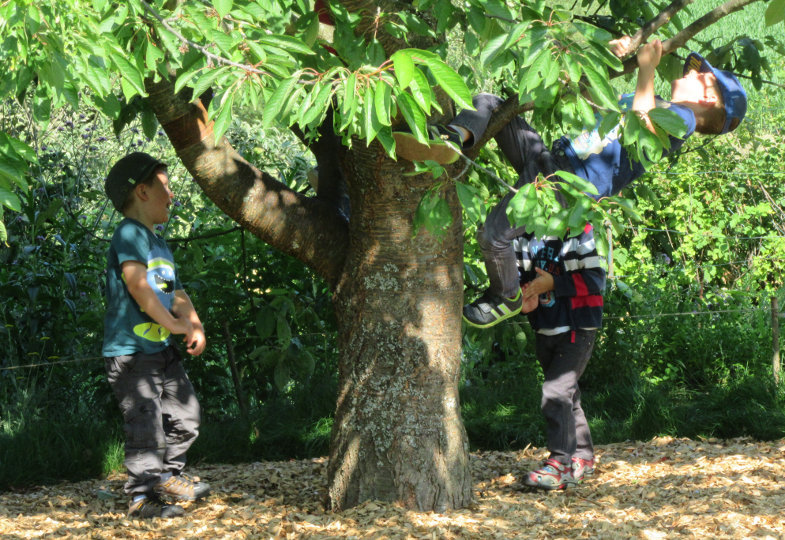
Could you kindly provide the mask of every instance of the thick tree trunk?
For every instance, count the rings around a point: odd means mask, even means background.
[[[461,343],[460,312],[463,298],[462,235],[459,205],[453,188],[447,193],[455,222],[440,241],[424,231],[412,236],[412,219],[421,197],[435,182],[429,174],[402,178],[400,166],[356,144],[346,168],[351,195],[350,246],[345,271],[336,291],[335,302],[341,352],[338,403],[333,429],[328,475],[330,503],[334,509],[343,509],[371,499],[402,502],[408,508],[439,511],[466,506],[472,498],[466,434],[461,420],[458,388]]]
[[[186,104],[173,95],[171,83],[149,84],[152,105],[180,158],[210,199],[245,228],[277,248],[295,256],[335,285],[334,301],[339,328],[339,393],[330,453],[329,494],[333,509],[347,508],[371,499],[402,502],[408,508],[439,511],[466,506],[472,500],[467,439],[460,415],[458,388],[461,343],[462,267],[462,231],[460,206],[451,185],[446,195],[453,211],[453,224],[440,240],[423,231],[413,237],[412,220],[421,197],[436,181],[429,175],[402,177],[402,165],[384,157],[376,143],[369,149],[361,142],[340,155],[352,202],[349,228],[332,206],[314,198],[302,197],[259,172],[239,156],[225,140],[215,141],[200,103]]]

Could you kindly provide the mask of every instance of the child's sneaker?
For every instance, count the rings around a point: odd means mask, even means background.
[[[419,141],[412,133],[400,131],[393,132],[393,136],[396,142],[396,154],[410,161],[434,161],[443,165],[455,162],[459,156],[459,150],[462,146],[461,138],[458,132],[448,127],[440,125],[428,126],[429,143],[425,144]]]
[[[564,489],[575,484],[571,467],[561,463],[553,459],[548,459],[543,462],[542,467],[527,474],[523,482],[526,486],[547,490],[553,490]]]
[[[177,500],[193,501],[204,497],[209,494],[210,488],[208,484],[192,480],[184,473],[179,475],[174,475],[159,483],[155,488],[156,493],[163,496],[168,496]]]
[[[154,494],[148,494],[142,498],[130,501],[129,506],[128,517],[135,518],[148,519],[156,517],[165,518],[170,518],[184,515],[184,510],[180,505],[167,504],[162,501]]]
[[[585,476],[590,476],[594,474],[595,469],[594,467],[595,463],[594,459],[588,460],[576,457],[572,457],[571,465],[573,478],[575,484],[579,484],[583,481]]]
[[[487,328],[516,315],[521,312],[523,305],[522,295],[519,288],[514,298],[506,298],[495,294],[488,290],[478,299],[463,307],[463,319],[472,326],[480,328]]]

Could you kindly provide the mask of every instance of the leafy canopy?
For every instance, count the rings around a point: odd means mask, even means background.
[[[392,127],[404,124],[423,141],[429,115],[444,112],[435,89],[441,88],[460,108],[471,107],[471,86],[479,86],[468,64],[487,81],[497,81],[522,103],[533,103],[533,123],[570,133],[595,125],[597,112],[605,116],[600,130],[624,121],[623,138],[645,164],[654,160],[668,144],[667,135],[681,129],[666,112],[651,117],[658,133],[643,129],[634,117],[620,110],[607,71],[621,69],[620,60],[608,51],[609,32],[601,28],[601,19],[578,18],[568,9],[544,0],[511,4],[496,0],[468,0],[460,11],[448,0],[417,0],[409,7],[396,4],[396,12],[377,11],[370,22],[336,2],[329,4],[330,25],[322,23],[310,0],[224,0],[180,2],[169,0],[129,0],[118,4],[107,0],[13,0],[0,5],[0,61],[5,68],[0,75],[0,97],[30,104],[30,118],[43,128],[59,107],[95,107],[114,122],[118,132],[138,114],[149,138],[157,129],[155,117],[146,105],[145,80],[174,79],[176,91],[187,90],[197,97],[209,89],[214,93],[208,109],[217,138],[224,134],[237,110],[260,112],[262,126],[297,127],[310,136],[333,108],[333,126],[347,144],[378,141],[390,156],[395,155]],[[28,165],[36,163],[36,152],[8,129],[0,134],[0,209],[20,210],[17,190],[28,189]],[[634,28],[633,21],[654,16],[650,3],[633,6],[621,3],[614,8],[626,12],[612,27],[619,32]],[[462,35],[462,66],[457,71],[445,61],[449,51],[443,35],[457,31]],[[782,0],[772,1],[766,14],[769,25],[781,21]],[[426,225],[444,224],[444,211],[426,211],[424,215],[437,215],[436,222],[425,220]],[[535,216],[551,221],[547,206]],[[431,210],[441,208],[432,198],[424,202]],[[529,202],[533,201],[530,190],[520,197]],[[7,240],[0,220],[0,242]],[[592,205],[584,201],[579,204],[585,211]],[[523,211],[516,219],[533,217]],[[568,222],[579,221],[574,212]]]

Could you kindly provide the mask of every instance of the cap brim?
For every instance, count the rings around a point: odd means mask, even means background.
[[[692,52],[686,59],[683,70],[683,75],[694,69],[700,72],[711,72],[716,78],[725,109],[726,113],[726,118],[724,126],[721,133],[726,133],[730,131],[729,127],[733,119],[737,117],[740,123],[746,111],[742,112],[736,110],[735,93],[730,90],[732,88],[738,88],[744,95],[744,91],[738,81],[730,77],[728,72],[715,68],[698,53]]]

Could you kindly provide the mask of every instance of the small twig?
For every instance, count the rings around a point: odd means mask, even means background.
[[[177,37],[183,43],[199,51],[208,58],[220,64],[239,68],[247,72],[264,75],[271,76],[270,73],[260,70],[253,66],[245,64],[241,64],[222,57],[211,52],[206,48],[186,38],[168,23],[163,18],[160,14],[156,11],[144,0],[140,0],[144,8],[166,29]]]

